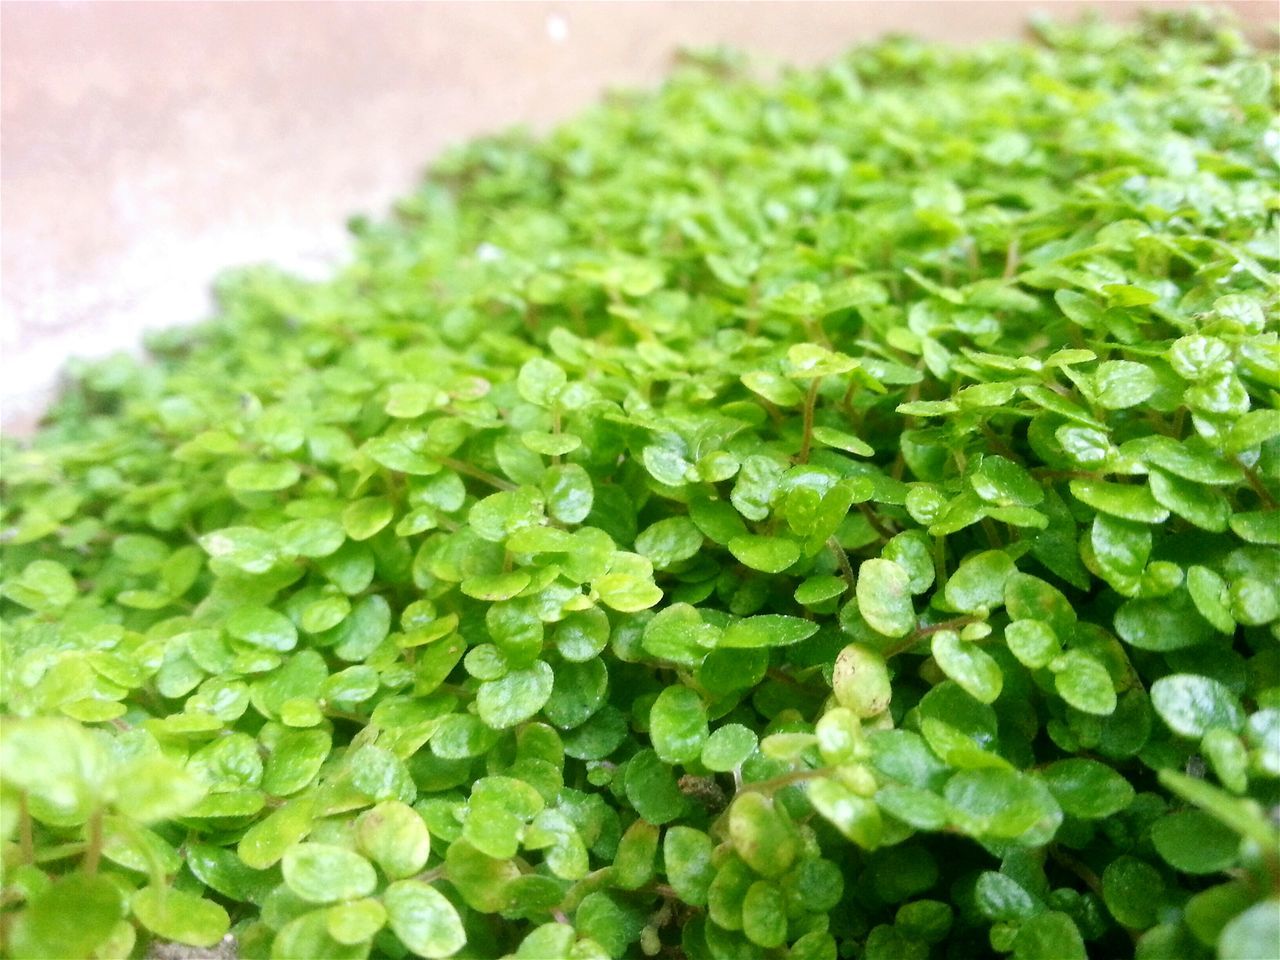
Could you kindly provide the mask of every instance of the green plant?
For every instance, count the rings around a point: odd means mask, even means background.
[[[953,50],[897,39],[860,49],[827,67],[763,83],[727,55],[688,58],[657,95],[622,98],[536,143],[516,134],[456,150],[386,224],[357,223],[354,261],[321,284],[254,268],[221,282],[215,321],[152,338],[153,361],[83,365],[32,442],[3,444],[3,932],[8,957],[138,957],[157,940],[210,946],[232,930],[240,957],[902,958],[1274,957],[1280,926],[1276,812],[1280,801],[1280,357],[1276,335],[1279,141],[1272,65],[1204,14],[1151,16],[1142,28],[1040,26],[1038,42]]]

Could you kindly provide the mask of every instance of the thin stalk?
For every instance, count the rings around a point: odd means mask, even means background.
[[[103,845],[103,813],[102,808],[98,808],[90,817],[87,826],[87,841],[84,853],[83,864],[83,872],[90,877],[96,874],[100,863]]]
[[[909,650],[926,637],[938,632],[946,630],[955,630],[979,621],[978,617],[965,616],[919,628],[885,651],[883,656],[886,660]]]
[[[758,299],[758,287],[754,281],[749,288],[746,305],[747,321],[744,333],[749,337],[755,337],[758,333],[761,318],[761,314],[757,307]]]
[[[887,541],[891,539],[894,535],[893,531],[883,525],[870,507],[864,502],[858,504],[859,511],[867,521],[872,528],[882,540]]]
[[[572,913],[586,896],[605,883],[614,874],[611,866],[597,869],[576,882],[567,892],[558,908],[566,914]]]
[[[797,462],[803,464],[808,462],[810,454],[816,401],[821,378],[816,377],[811,380],[805,398],[803,416],[803,434],[801,450],[798,455]]]
[[[1020,263],[1020,254],[1018,238],[1014,237],[1007,246],[1004,270],[1002,276],[1004,280],[1011,280],[1017,273]]]
[[[1237,460],[1249,484],[1264,505],[1266,510],[1277,510],[1277,502],[1263,483],[1255,468],[1248,466],[1241,461]]]
[[[918,628],[912,636],[917,641],[938,632],[946,630],[955,630],[980,621],[980,618],[972,616],[965,616]]]
[[[812,684],[791,675],[780,668],[772,667],[767,670],[766,674],[769,678],[804,692],[820,695],[829,694],[829,688],[824,684],[820,686],[816,684]]]
[[[886,661],[900,654],[908,651],[915,646],[922,639],[915,633],[911,633],[897,643],[885,650],[883,656]]]
[[[1080,860],[1068,853],[1056,844],[1051,844],[1048,849],[1050,858],[1071,872],[1084,882],[1087,887],[1101,899],[1103,895],[1103,885],[1101,880],[1093,870]],[[1123,929],[1133,942],[1137,942],[1140,934],[1132,928],[1121,925]]]
[[[439,462],[444,466],[458,473],[466,475],[490,485],[500,490],[509,491],[517,489],[517,485],[505,479],[473,466],[463,461],[448,457],[438,457]]]
[[[854,420],[852,402],[856,388],[856,382],[851,378],[845,393],[842,398],[840,404],[848,417],[851,421]]]
[[[774,424],[779,426],[783,423],[785,418],[777,406],[766,398],[761,397],[760,402]]]
[[[834,535],[827,539],[827,545],[834,555],[837,561],[851,595],[856,591],[856,575],[846,552]]]
[[[795,771],[762,781],[744,784],[738,793],[755,792],[770,794],[791,785],[813,779],[829,776],[834,772],[835,767],[820,767]]]
[[[367,725],[370,719],[368,716],[362,715],[349,711],[330,707],[326,707],[323,712],[325,716],[352,721],[363,725]]]
[[[671,885],[658,882],[653,882],[641,888],[644,892],[651,892],[669,900],[675,900],[679,899],[679,895]]]
[[[19,794],[19,848],[22,864],[32,864],[35,860],[33,822],[29,809],[27,793],[24,791]]]
[[[1020,458],[1005,442],[1003,438],[986,423],[982,422],[979,426],[982,433],[991,443],[994,449],[999,453],[1009,459],[1018,462]]]
[[[1080,860],[1062,850],[1057,844],[1049,846],[1049,854],[1052,859],[1068,869],[1086,884],[1100,899],[1103,895],[1103,885],[1096,873]]]

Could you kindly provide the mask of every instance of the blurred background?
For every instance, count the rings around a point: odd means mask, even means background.
[[[852,44],[895,31],[960,44],[1018,36],[1035,10],[1070,19],[1089,9],[1110,20],[1132,20],[1144,4],[1135,2],[966,2],[483,3],[2,3],[0,15],[0,424],[9,435],[29,432],[68,358],[135,348],[144,329],[199,320],[209,311],[208,282],[224,267],[263,259],[319,276],[343,257],[347,215],[382,212],[393,198],[411,188],[426,161],[448,144],[519,123],[543,130],[613,89],[659,83],[677,47],[729,44],[769,63],[811,64],[831,58]],[[1278,10],[1273,0],[1214,3],[1232,9],[1258,40],[1274,35]]]

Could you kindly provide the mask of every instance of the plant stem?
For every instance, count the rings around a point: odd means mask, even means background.
[[[1277,502],[1263,483],[1256,470],[1241,461],[1237,460],[1250,486],[1269,511],[1277,509]]]
[[[923,639],[935,633],[947,630],[954,630],[979,621],[979,617],[965,616],[929,625],[919,628],[885,651],[884,656],[885,660],[909,650]]]
[[[591,872],[576,883],[569,889],[559,907],[560,910],[567,914],[575,910],[584,898],[595,889],[603,884],[613,873],[612,865]]]
[[[979,426],[980,430],[992,445],[997,452],[1009,459],[1018,462],[1020,458],[1008,445],[1004,440],[996,431],[992,429],[988,423],[983,422]]]
[[[846,391],[841,400],[841,406],[851,421],[854,420],[852,402],[856,387],[856,381],[851,378]]]
[[[816,684],[809,683],[788,673],[781,668],[771,667],[766,671],[766,676],[776,681],[795,688],[800,691],[823,696],[829,692],[829,688],[824,684],[820,686]]]
[[[827,539],[827,546],[833,553],[839,565],[851,595],[856,591],[856,576],[847,554],[834,535]]]
[[[815,377],[810,382],[804,403],[803,420],[803,432],[802,445],[797,459],[798,463],[807,463],[810,455],[815,407],[819,386],[821,381],[821,377]]]
[[[27,793],[24,791],[19,794],[19,847],[22,864],[32,864],[35,860],[35,854],[33,828],[33,822],[29,810]]]
[[[778,407],[766,398],[761,397],[760,402],[774,424],[778,426],[782,425],[785,419]]]
[[[473,466],[463,461],[448,457],[437,457],[438,461],[444,466],[455,471],[486,483],[500,490],[509,491],[517,489],[517,485],[505,479]]]
[[[886,527],[879,519],[871,508],[864,502],[858,504],[859,511],[867,521],[872,528],[882,540],[887,541],[893,538],[893,531]]]
[[[755,792],[770,794],[788,786],[809,780],[828,776],[834,772],[834,767],[821,767],[794,771],[767,780],[744,784],[738,793]]]
[[[562,427],[560,410],[557,406],[553,411],[553,420],[552,424],[553,428],[553,435],[558,438],[561,434]],[[561,457],[558,453],[552,456],[552,464],[558,466],[561,462]]]
[[[645,892],[651,892],[670,900],[675,900],[679,899],[679,895],[671,885],[658,882],[653,882],[639,889]]]
[[[348,720],[364,725],[368,724],[370,718],[353,712],[326,706],[323,711],[324,715],[329,717]]]
[[[955,630],[973,623],[979,622],[980,618],[973,616],[965,616],[919,628],[912,634],[916,640],[922,639],[935,633],[947,630]]]
[[[83,870],[86,875],[92,876],[96,874],[100,862],[103,844],[103,809],[98,807],[90,817],[87,824],[87,841],[84,853],[83,864]]]
[[[1020,254],[1018,238],[1014,237],[1007,246],[1005,264],[1002,278],[1006,280],[1011,280],[1017,273],[1020,261]]]
[[[1068,869],[1083,881],[1096,894],[1101,898],[1103,894],[1103,886],[1099,877],[1084,863],[1064,851],[1058,845],[1054,844],[1049,846],[1049,854],[1052,859]]]
[[[755,337],[758,333],[761,318],[761,314],[757,307],[758,299],[758,288],[757,283],[753,281],[748,289],[746,304],[747,323],[744,331],[748,337]]]
[[[1052,844],[1047,848],[1050,858],[1071,872],[1084,882],[1087,887],[1101,899],[1103,898],[1103,885],[1101,880],[1093,870],[1080,860],[1068,853],[1056,844]],[[1134,929],[1121,925],[1127,934],[1136,944],[1139,934]]]

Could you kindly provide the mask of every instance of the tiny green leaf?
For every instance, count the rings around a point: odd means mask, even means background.
[[[294,462],[244,462],[229,470],[226,476],[226,484],[233,490],[245,492],[267,492],[283,490],[295,484],[301,476],[300,468]]]
[[[725,648],[743,648],[789,646],[806,639],[818,631],[818,624],[795,617],[780,615],[762,615],[743,619],[730,624],[724,632],[719,645]]]
[[[414,809],[399,801],[392,800],[380,803],[360,815],[356,821],[356,836],[359,849],[376,864],[386,876],[395,879],[406,877],[423,870],[430,852],[430,835],[422,818]]]
[[[701,762],[710,770],[722,772],[733,770],[741,765],[755,750],[758,742],[757,736],[751,729],[740,724],[730,723],[712,731],[701,749]]]
[[[728,544],[729,551],[741,562],[752,569],[774,574],[783,572],[800,558],[801,552],[800,545],[793,541],[777,537],[747,535],[733,538]]]
[[[934,634],[932,645],[933,656],[944,673],[978,701],[991,704],[999,697],[1003,684],[1003,674],[998,664],[978,646],[961,640],[960,635],[953,631],[945,630]]]
[[[1089,819],[1102,819],[1112,816],[1128,807],[1135,797],[1135,790],[1123,776],[1104,764],[1084,758],[1070,758],[1050,764],[1041,774],[1065,812],[1073,816]]]
[[[882,559],[870,559],[862,563],[858,573],[856,592],[859,609],[863,617],[874,630],[888,637],[902,637],[914,629],[916,621],[910,593],[910,580],[905,570],[893,561]]]
[[[199,947],[211,947],[220,941],[229,928],[230,923],[227,913],[220,905],[183,890],[152,885],[140,889],[133,895],[131,903],[134,914],[146,928],[161,938]]]
[[[1087,954],[1082,936],[1073,919],[1065,913],[1051,911],[1036,915],[1021,926],[1014,940],[1013,960],[1086,960]]]
[[[1167,814],[1151,825],[1151,840],[1161,857],[1179,871],[1192,874],[1207,874],[1222,871],[1235,864],[1240,855],[1240,837],[1228,827],[1202,811],[1192,809]]]
[[[686,763],[700,756],[708,739],[707,716],[702,700],[693,689],[682,686],[672,686],[663,690],[654,702],[649,718],[650,734],[656,753],[666,763]]]
[[[1055,674],[1054,685],[1060,696],[1073,707],[1086,713],[1102,716],[1110,715],[1116,707],[1117,697],[1111,677],[1105,666],[1095,658],[1082,651],[1072,650],[1050,665]]]
[[[493,729],[503,729],[514,726],[534,716],[550,698],[554,682],[554,672],[546,662],[538,660],[529,668],[512,671],[498,679],[482,683],[476,695],[476,702],[481,720]]]
[[[1210,729],[1217,728],[1238,731],[1244,722],[1244,713],[1239,701],[1231,691],[1220,682],[1208,677],[1190,674],[1174,674],[1156,680],[1150,690],[1152,706],[1173,732],[1185,737],[1200,738]]]
[[[388,886],[383,896],[389,925],[404,946],[417,955],[434,960],[451,956],[463,948],[467,940],[461,919],[456,909],[445,896],[428,884],[419,880],[397,880]]]
[[[298,637],[297,629],[287,617],[268,608],[251,606],[237,609],[228,618],[226,624],[227,633],[234,639],[255,647],[281,652],[292,650],[296,646]]]
[[[320,843],[301,843],[289,848],[284,855],[282,865],[284,880],[292,892],[305,901],[322,904],[366,896],[373,892],[376,884],[376,877],[373,867],[360,855],[341,847]]]
[[[952,609],[966,613],[977,613],[997,607],[1003,603],[1006,583],[1015,572],[1014,564],[1007,553],[998,549],[979,553],[964,560],[944,585],[944,595],[948,604]]]

